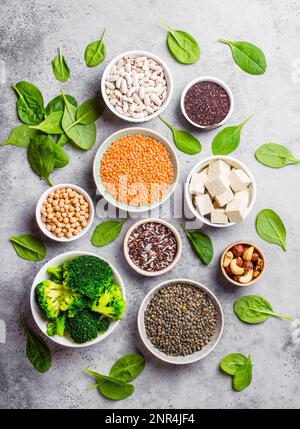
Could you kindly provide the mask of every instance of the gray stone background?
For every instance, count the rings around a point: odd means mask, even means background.
[[[50,63],[56,53],[57,46],[61,46],[71,68],[72,79],[62,87],[81,101],[100,93],[100,79],[105,66],[114,56],[129,49],[146,49],[162,57],[170,67],[174,77],[175,89],[172,101],[164,116],[177,126],[191,130],[179,112],[179,99],[184,86],[193,78],[203,75],[213,75],[222,79],[231,86],[237,104],[229,124],[237,124],[253,113],[253,118],[244,129],[241,144],[234,156],[246,163],[255,175],[258,191],[256,206],[245,222],[225,230],[203,228],[211,236],[215,249],[215,259],[209,267],[203,266],[192,251],[185,238],[183,256],[176,269],[161,278],[147,279],[135,274],[124,261],[122,253],[122,239],[132,220],[127,225],[118,241],[100,249],[93,248],[88,236],[74,243],[62,245],[45,239],[48,250],[47,259],[66,251],[79,249],[95,251],[115,264],[124,279],[128,298],[128,312],[117,330],[107,340],[90,348],[73,350],[60,347],[48,340],[53,356],[53,366],[47,374],[38,374],[24,357],[25,338],[19,324],[19,315],[22,310],[29,312],[29,293],[33,278],[43,263],[31,263],[18,258],[9,242],[9,236],[29,232],[39,233],[34,220],[35,204],[48,185],[32,172],[28,164],[25,151],[14,147],[0,148],[0,220],[1,263],[0,304],[0,318],[6,322],[7,330],[6,344],[0,344],[1,361],[0,372],[1,395],[0,404],[1,408],[179,408],[295,408],[300,406],[300,349],[291,344],[289,322],[273,318],[258,326],[243,325],[234,315],[232,307],[235,298],[247,292],[261,294],[270,300],[277,311],[300,317],[299,260],[299,166],[289,166],[281,170],[272,170],[259,164],[254,157],[255,148],[266,142],[276,142],[288,145],[300,158],[299,138],[300,54],[299,42],[300,20],[300,6],[297,0],[208,1],[200,0],[127,0],[50,1],[40,0],[1,0],[0,39],[1,67],[6,66],[7,82],[1,85],[0,112],[1,141],[18,122],[15,107],[16,98],[10,85],[21,80],[33,81],[42,91],[46,101],[57,95],[62,86],[53,76]],[[185,367],[165,365],[145,352],[140,343],[136,327],[136,318],[139,306],[146,293],[160,281],[178,277],[186,277],[200,281],[211,289],[220,299],[225,315],[224,335],[215,351],[202,361]],[[224,282],[219,272],[219,258],[222,251],[229,243],[239,239],[254,240],[267,254],[268,266],[264,279],[249,290],[235,289]],[[86,393],[85,388],[92,380],[82,371],[85,366],[106,374],[115,360],[124,354],[136,350],[144,352],[147,360],[146,371],[135,381],[136,393],[123,402],[112,402],[101,397],[96,390]],[[71,158],[70,166],[52,175],[55,183],[68,182],[81,185],[93,196],[95,204],[99,201],[92,178],[92,164],[94,155],[101,142],[113,132],[128,125],[106,111],[98,122],[97,144],[90,152],[84,153],[68,147]],[[248,40],[260,46],[267,54],[268,70],[264,76],[255,77],[242,72],[233,62],[229,48],[216,41],[221,37],[236,40]],[[195,65],[185,66],[174,61],[166,47],[166,31],[157,23],[160,17],[172,26],[189,31],[198,39],[202,50],[201,61]],[[251,355],[255,364],[252,385],[242,393],[232,392],[230,377],[220,373],[217,365],[223,356],[236,351]],[[266,207],[277,210],[287,226],[288,252],[284,253],[280,247],[263,242],[255,232],[255,219],[259,210]],[[106,42],[108,54],[105,63],[95,69],[87,69],[83,59],[85,45],[102,34],[104,27],[108,28]],[[201,138],[204,152],[192,158],[179,152],[181,166],[181,184],[196,161],[211,154],[211,141],[217,131],[202,134],[193,128],[194,134]],[[144,125],[172,138],[170,132],[158,119]],[[172,223],[179,227],[180,219],[171,219]],[[165,207],[159,215],[166,213]]]

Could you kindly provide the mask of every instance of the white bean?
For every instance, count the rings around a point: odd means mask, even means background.
[[[129,61],[125,66],[125,68],[126,72],[130,72],[131,70],[131,65]]]
[[[141,104],[141,100],[140,99],[136,93],[135,92],[132,96],[133,99],[136,104]]]
[[[123,111],[125,114],[128,110],[128,106],[129,107],[127,102],[124,102],[123,105]]]
[[[133,102],[129,108],[129,112],[132,113],[134,112],[137,106],[135,103],[134,104]]]
[[[110,98],[110,102],[114,107],[117,103],[119,101],[115,98],[111,99]]]
[[[162,102],[158,96],[154,94],[150,94],[150,99],[158,106],[159,106],[163,103]]]
[[[150,98],[148,94],[146,93],[144,97],[144,104],[147,106],[151,105],[150,104]]]
[[[115,85],[116,87],[116,88],[120,89],[122,80],[122,77],[118,77],[118,78]]]
[[[141,100],[144,99],[145,94],[145,90],[143,86],[141,86],[139,90],[139,94],[138,92],[139,97]]]
[[[124,64],[124,63],[123,59],[120,59],[117,63],[117,68],[120,69],[121,69],[121,68]]]
[[[128,91],[127,93],[127,97],[130,98],[135,91],[136,93],[137,89],[135,87],[131,87]]]
[[[106,81],[105,84],[107,88],[111,89],[115,89],[115,86],[112,82]]]
[[[122,93],[118,90],[115,90],[115,95],[117,98],[121,98],[122,97]]]
[[[116,75],[110,75],[107,77],[107,81],[112,82],[114,82],[118,79]]]
[[[115,108],[117,112],[121,113],[122,115],[124,113],[122,107],[117,105]]]
[[[126,94],[128,92],[128,88],[127,84],[126,79],[122,79],[121,86],[121,90],[123,94]]]
[[[153,114],[154,112],[154,111],[150,106],[146,106],[146,110],[149,114]]]

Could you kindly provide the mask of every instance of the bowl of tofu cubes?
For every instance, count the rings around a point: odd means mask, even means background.
[[[185,188],[185,195],[189,208],[196,218],[208,225],[215,227],[228,227],[244,220],[253,208],[256,198],[256,186],[254,178],[249,169],[240,161],[234,158],[226,156],[212,156],[201,161],[193,168],[188,177]]]

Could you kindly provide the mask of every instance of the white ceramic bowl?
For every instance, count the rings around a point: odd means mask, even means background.
[[[174,279],[166,281],[155,287],[147,294],[141,304],[138,315],[138,328],[140,336],[144,344],[151,353],[165,362],[179,365],[184,364],[189,364],[200,360],[209,354],[217,345],[222,335],[224,324],[224,315],[220,303],[214,294],[207,288],[201,284],[192,280],[186,279]],[[208,295],[214,303],[217,313],[217,325],[215,334],[209,343],[199,351],[193,353],[193,354],[180,357],[170,356],[162,352],[155,347],[154,346],[147,337],[144,321],[144,314],[152,298],[158,290],[171,284],[175,284],[176,283],[185,283],[197,287]]]
[[[132,50],[120,54],[113,59],[106,67],[102,76],[101,85],[101,89],[103,98],[107,106],[115,115],[124,120],[130,122],[135,123],[139,123],[148,121],[158,116],[165,110],[169,103],[173,93],[173,81],[171,73],[168,67],[162,59],[151,53],[146,51],[138,51]],[[154,60],[162,66],[164,71],[165,76],[167,83],[167,89],[168,91],[167,96],[164,102],[158,110],[153,114],[143,118],[134,118],[126,116],[116,111],[115,107],[110,103],[106,90],[105,83],[108,76],[113,66],[122,58],[129,55],[138,56],[146,56]]]
[[[133,128],[126,128],[116,132],[108,137],[100,146],[94,158],[93,170],[94,180],[98,190],[110,204],[125,211],[132,212],[144,212],[156,208],[162,204],[171,196],[175,189],[179,178],[180,168],[178,158],[173,146],[167,139],[158,133],[146,128],[135,127]],[[100,174],[100,165],[102,157],[111,144],[118,139],[127,135],[136,135],[138,134],[149,137],[150,137],[162,143],[168,151],[170,159],[173,165],[174,171],[173,181],[168,190],[163,197],[152,204],[138,207],[139,206],[132,206],[122,203],[114,198],[111,194],[107,192],[102,182]]]
[[[182,93],[181,100],[181,110],[183,114],[187,120],[189,122],[196,127],[205,130],[214,129],[219,127],[225,124],[231,116],[233,112],[234,106],[234,100],[232,92],[228,86],[221,80],[217,78],[210,76],[203,76],[195,79],[188,83],[184,89]],[[218,84],[223,88],[224,88],[227,93],[229,97],[230,103],[230,107],[228,113],[224,119],[220,123],[210,126],[200,125],[191,120],[187,114],[184,106],[184,102],[187,91],[195,84],[203,81],[207,81],[214,82]]]
[[[175,228],[171,224],[167,222],[162,219],[156,218],[146,218],[148,219],[143,219],[137,222],[129,228],[125,236],[123,248],[125,257],[129,265],[137,272],[142,275],[152,277],[161,275],[166,273],[172,269],[176,265],[179,260],[181,256],[182,250],[182,243],[181,238],[179,234]],[[129,255],[128,246],[128,240],[132,232],[140,225],[146,223],[148,223],[151,222],[162,224],[168,227],[173,233],[176,239],[177,243],[177,252],[175,257],[171,264],[167,267],[159,271],[147,271],[143,270],[133,263]]]
[[[93,222],[94,218],[94,206],[92,201],[90,197],[86,191],[80,187],[76,185],[70,184],[61,184],[52,187],[46,190],[39,199],[36,206],[36,210],[35,214],[37,223],[42,232],[47,236],[52,239],[59,242],[69,242],[74,241],[80,238],[87,233],[91,226]],[[90,216],[86,225],[79,234],[70,238],[65,237],[59,238],[54,234],[52,232],[48,231],[45,225],[41,219],[41,209],[44,202],[48,197],[49,194],[57,190],[62,188],[71,188],[84,196],[85,200],[89,203],[89,210]]]
[[[61,337],[56,335],[49,337],[47,334],[47,321],[44,315],[38,307],[35,300],[35,287],[44,280],[51,278],[47,272],[48,267],[54,267],[74,258],[78,256],[87,255],[95,256],[107,262],[108,262],[114,273],[114,281],[120,285],[124,299],[126,299],[125,294],[125,289],[123,281],[120,275],[113,265],[103,258],[98,255],[84,251],[74,251],[72,252],[66,252],[55,257],[48,262],[40,269],[35,278],[31,287],[30,302],[31,312],[36,323],[40,330],[50,339],[56,343],[67,347],[76,348],[91,346],[103,340],[111,334],[117,327],[120,321],[112,321],[106,333],[101,334],[94,340],[81,344],[77,344],[71,339],[65,336]]]
[[[251,183],[249,187],[250,191],[250,201],[248,206],[247,215],[248,216],[254,206],[256,199],[256,185],[255,180],[253,175],[246,165],[240,161],[232,157],[226,156],[213,156],[204,159],[196,164],[189,174],[185,186],[185,198],[187,202],[189,208],[193,214],[197,219],[210,226],[214,227],[223,228],[232,226],[237,223],[228,222],[227,224],[214,224],[209,221],[206,217],[200,215],[199,211],[195,207],[192,200],[192,197],[189,191],[189,185],[192,174],[199,172],[203,169],[207,167],[210,163],[219,159],[224,160],[232,166],[244,170],[246,174],[250,177]]]

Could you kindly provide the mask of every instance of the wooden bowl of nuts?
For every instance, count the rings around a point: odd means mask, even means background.
[[[94,217],[94,208],[93,203],[90,197],[83,189],[76,185],[68,184],[61,184],[48,189],[40,198],[36,207],[36,220],[39,227],[44,234],[55,241],[64,242],[68,242],[76,240],[86,234],[92,224]]]
[[[250,242],[239,241],[228,246],[223,253],[220,262],[222,272],[225,278],[231,283],[237,286],[251,286],[261,279],[266,269],[266,259],[261,249],[256,245]]]

